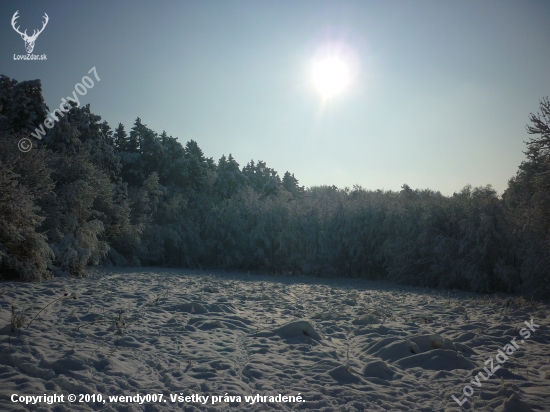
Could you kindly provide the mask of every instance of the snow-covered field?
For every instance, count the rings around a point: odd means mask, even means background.
[[[133,411],[309,410],[328,411],[504,411],[514,412],[550,410],[550,340],[548,332],[548,305],[511,298],[394,286],[385,283],[336,279],[324,279],[136,268],[98,270],[85,279],[59,279],[39,284],[0,282],[0,411],[66,411],[70,410]],[[63,402],[28,404],[9,400],[19,400],[26,395],[63,395]],[[139,395],[158,395],[142,403],[114,401],[108,397]],[[84,395],[102,396],[102,401],[95,403]],[[464,390],[469,396],[461,408],[452,396],[462,403]],[[68,403],[68,394],[77,395],[77,402]],[[271,398],[280,394],[289,398]]]

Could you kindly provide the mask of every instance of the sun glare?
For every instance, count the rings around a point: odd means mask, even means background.
[[[329,98],[343,91],[347,87],[350,82],[350,76],[349,69],[346,63],[337,57],[329,57],[318,61],[313,65],[312,76],[313,83],[324,99]]]

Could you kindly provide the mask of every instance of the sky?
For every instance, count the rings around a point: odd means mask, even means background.
[[[530,112],[538,112],[540,99],[550,95],[550,0],[432,0],[290,1],[286,0],[108,1],[2,1],[0,11],[0,73],[20,81],[41,79],[46,103],[53,111],[86,75],[92,77],[94,84],[79,100],[114,128],[121,122],[128,132],[137,118],[157,133],[165,131],[183,144],[193,138],[209,158],[232,154],[241,167],[251,160],[263,160],[281,176],[288,170],[305,186],[335,185],[341,188],[359,185],[366,189],[400,190],[402,184],[452,195],[466,185],[483,186],[490,184],[501,194],[523,160]],[[345,63],[350,75],[348,87],[328,99],[321,95],[312,81],[313,66],[327,53]],[[30,34],[41,27],[46,12],[50,21],[36,40],[33,54],[48,56],[44,61],[14,60],[14,55],[26,55],[24,42],[10,24],[16,10],[20,29]],[[87,73],[95,66],[99,81]]]

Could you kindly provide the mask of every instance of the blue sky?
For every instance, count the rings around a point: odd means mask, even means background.
[[[304,185],[362,186],[368,189],[398,190],[405,183],[414,188],[429,188],[449,195],[468,184],[475,186],[490,184],[501,193],[523,159],[529,112],[537,112],[540,98],[550,95],[550,2],[545,0],[448,1],[444,0],[324,1],[64,1],[3,1],[0,11],[0,73],[20,81],[41,78],[46,102],[53,111],[94,65],[101,80],[80,99],[114,128],[121,121],[129,131],[137,117],[157,133],[165,131],[183,143],[194,138],[209,158],[231,153],[242,167],[250,160],[263,160],[282,175],[288,170]],[[327,44],[339,46],[353,71],[352,83],[342,93],[323,103],[311,80],[312,59]],[[43,12],[49,14],[49,23],[36,42],[33,54],[47,54],[47,61],[14,61],[13,54],[25,54],[24,43],[9,22],[17,9],[19,13],[18,25],[30,32],[41,27]]]

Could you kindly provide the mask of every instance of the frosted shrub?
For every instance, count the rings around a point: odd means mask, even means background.
[[[98,265],[101,259],[104,258],[109,250],[109,247],[107,243],[98,239],[104,230],[102,221],[95,220],[90,222],[86,222],[83,227],[78,229],[76,238],[69,235],[64,236],[61,242],[53,245],[55,256],[55,264],[61,269],[61,273],[79,275],[83,273],[87,265]]]
[[[73,156],[56,155],[53,161],[53,176],[56,181],[56,187],[50,195],[46,196],[42,203],[45,211],[46,218],[43,226],[47,231],[49,241],[55,254],[54,264],[58,267],[61,273],[73,275],[82,275],[86,265],[98,265],[110,250],[105,236],[105,222],[110,220],[107,214],[112,208],[112,200],[113,194],[112,185],[107,176],[90,162],[88,156],[84,153]]]

